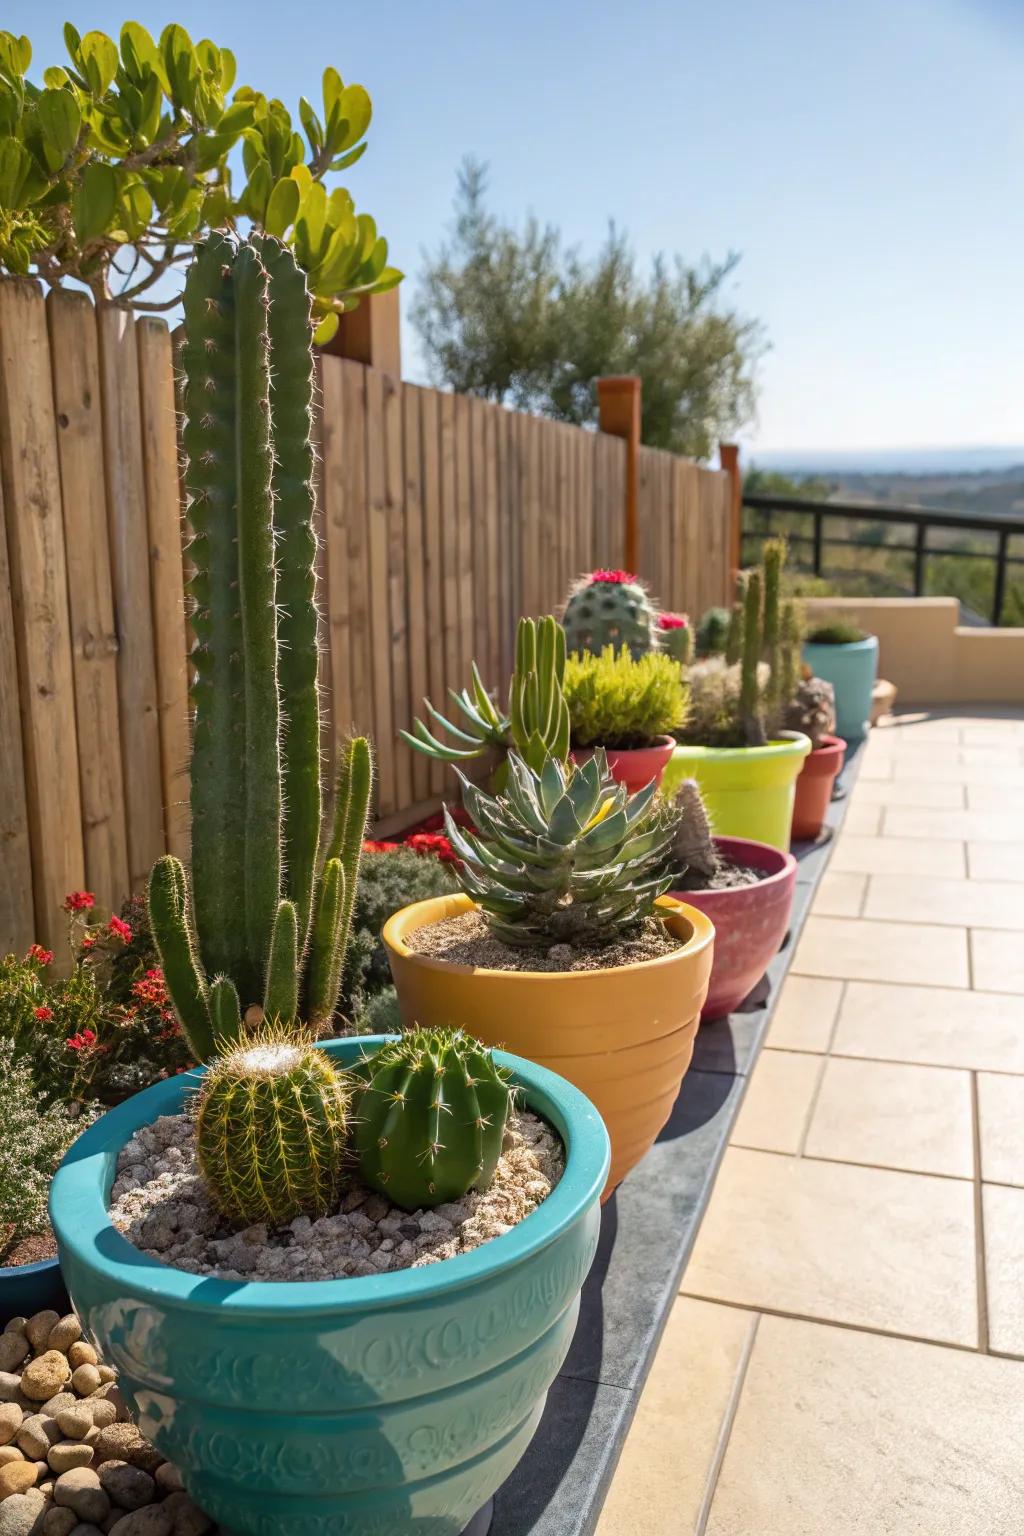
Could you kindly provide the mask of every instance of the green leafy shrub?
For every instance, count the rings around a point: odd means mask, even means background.
[[[687,693],[679,663],[668,655],[652,651],[634,659],[624,647],[616,653],[609,645],[598,656],[587,652],[571,653],[566,662],[564,689],[569,711],[572,744],[580,749],[600,745],[610,750],[641,747],[681,727],[686,715]]]
[[[391,973],[381,935],[384,924],[392,914],[407,905],[434,897],[454,894],[458,888],[450,867],[431,855],[398,847],[388,852],[364,852],[356,891],[342,1011],[351,1016],[360,998],[368,1000],[391,984]]]
[[[0,1264],[19,1241],[47,1230],[47,1204],[50,1182],[64,1154],[88,1122],[88,1117],[71,1115],[63,1105],[45,1106],[36,1089],[28,1061],[18,1059],[12,1041],[4,1040],[0,1042]]]
[[[827,622],[811,630],[806,637],[809,643],[829,645],[843,645],[863,642],[869,636],[860,627],[850,622],[836,619]]]
[[[352,166],[362,155],[373,108],[362,85],[345,85],[334,67],[323,71],[321,112],[300,97],[301,135],[282,102],[244,85],[234,89],[235,56],[206,39],[194,44],[182,26],[167,25],[156,42],[138,22],[128,21],[117,43],[97,30],[81,36],[69,22],[63,30],[69,61],[43,70],[42,86],[27,80],[33,52],[28,38],[0,31],[0,271],[39,277],[53,287],[77,279],[101,302],[114,298],[129,309],[169,309],[181,294],[167,298],[167,283],[191,255],[191,244],[215,228],[236,228],[240,220],[288,242],[309,281],[319,342],[330,339],[342,314],[366,295],[394,287],[403,275],[387,264],[387,245],[369,215],[356,215],[351,195],[340,186],[328,193],[324,178]]]

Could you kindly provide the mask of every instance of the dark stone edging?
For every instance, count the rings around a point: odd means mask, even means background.
[[[820,878],[826,869],[859,764],[857,750],[850,752],[827,818],[828,837],[818,843],[793,845],[799,865],[790,933],[761,983],[739,1011],[699,1031],[694,1058],[669,1121],[653,1149],[605,1205],[597,1257],[583,1290],[580,1318],[570,1353],[550,1392],[544,1417],[525,1457],[496,1496],[491,1536],[592,1536],[717,1174],[718,1168]]]

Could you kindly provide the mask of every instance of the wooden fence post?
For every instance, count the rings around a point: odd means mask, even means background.
[[[729,563],[734,582],[742,565],[742,477],[739,459],[739,449],[736,444],[719,443],[720,468],[729,476],[731,501],[730,514]]]
[[[638,567],[639,542],[638,517],[638,461],[641,427],[641,379],[637,376],[606,376],[598,379],[599,428],[602,432],[623,438],[627,444],[624,521],[623,562],[626,569],[634,573]]]
[[[326,353],[354,360],[388,373],[398,380],[401,376],[400,315],[399,292],[397,288],[384,293],[372,295],[361,302],[358,307],[342,316],[335,336],[323,349]]]

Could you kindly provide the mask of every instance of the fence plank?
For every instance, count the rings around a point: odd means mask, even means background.
[[[335,704],[332,669],[333,648],[330,633],[331,599],[327,528],[327,497],[325,477],[323,352],[317,351],[314,357],[314,416],[311,437],[314,456],[313,480],[314,486],[313,526],[316,545],[314,564],[316,601],[318,613],[317,639],[318,647],[317,678],[321,752],[325,790],[323,805],[324,825],[328,825],[334,809],[335,749]],[[347,613],[347,581],[345,599]]]
[[[387,593],[390,618],[391,683],[389,691],[388,739],[386,748],[394,757],[396,809],[414,802],[412,786],[412,751],[397,735],[398,724],[406,726],[411,714],[409,671],[409,634],[407,576],[407,544],[403,449],[403,414],[400,382],[392,376],[383,375],[383,406],[385,501],[387,516]]]
[[[352,673],[353,632],[351,620],[349,559],[350,541],[349,520],[352,510],[346,490],[346,449],[350,426],[345,413],[343,367],[341,360],[330,355],[321,355],[323,404],[321,435],[321,480],[324,522],[327,616],[330,656],[329,684],[331,695],[332,747],[352,729],[354,716]]]
[[[446,582],[442,509],[440,408],[443,397],[433,390],[421,390],[420,395],[422,489],[424,524],[424,564],[426,612],[428,616],[427,671],[427,694],[436,707],[443,708],[445,697],[447,626],[445,620]],[[444,765],[430,759],[430,793],[441,794],[445,781]],[[414,712],[420,714],[423,698],[417,693],[413,699]]]
[[[178,459],[171,339],[165,323],[149,316],[136,324],[152,606],[166,850],[187,861],[190,845],[189,777],[190,739],[182,549],[183,525],[177,473]]]
[[[344,506],[344,525],[347,532],[347,577],[349,588],[351,697],[352,701],[352,724],[358,732],[371,734],[373,727],[372,659],[370,625],[369,556],[367,513],[366,376],[368,372],[360,363],[341,361],[343,413],[341,480]],[[334,583],[337,555],[332,551],[330,581]],[[342,716],[338,721],[339,729],[348,729]],[[339,549],[337,556],[343,558],[343,551]]]
[[[140,510],[146,505],[135,327],[130,313],[107,307],[97,312],[108,506],[108,522],[118,643],[118,682],[130,882],[133,890],[143,887],[153,862],[165,851],[159,722],[147,527]]]
[[[70,629],[60,483],[44,303],[37,284],[19,281],[0,283],[0,461],[9,553],[13,621],[18,668],[26,794],[34,887],[35,934],[42,943],[57,949],[64,925],[59,908],[66,893],[82,885],[85,872]]]
[[[455,395],[455,483],[456,495],[454,510],[457,533],[458,608],[459,616],[459,664],[457,676],[449,680],[449,685],[457,689],[467,685],[475,648],[475,618],[473,500],[471,457],[471,400],[469,396]]]
[[[384,424],[384,377],[379,370],[367,369],[365,378],[366,396],[366,496],[368,561],[362,572],[372,598],[369,606],[368,631],[370,639],[373,718],[372,732],[377,748],[378,778],[378,813],[384,817],[397,810],[394,755],[391,749],[394,733],[391,703],[392,665],[388,588],[388,513],[386,499]]]
[[[102,904],[116,908],[130,891],[118,706],[117,647],[111,579],[97,337],[94,306],[86,295],[53,291],[46,302],[63,510],[70,624],[86,882]]]
[[[396,717],[396,726],[408,730],[429,689],[423,484],[420,398],[422,391],[415,385],[402,385],[403,453],[408,629],[409,687],[406,714]],[[430,760],[421,753],[412,751],[403,744],[401,750],[411,757],[412,797],[417,803],[430,795]]]
[[[2,483],[0,479],[0,780],[5,790],[0,796],[0,907],[0,954],[25,951],[34,938],[31,855],[26,797],[17,663]]]
[[[477,397],[466,397],[469,455],[468,459],[469,493],[465,501],[466,525],[469,535],[470,577],[472,628],[470,659],[476,661],[486,686],[491,686],[493,682],[489,657],[489,634],[486,583],[487,579],[489,531],[487,517],[486,417],[488,408],[485,401]],[[469,672],[468,667],[465,675],[468,686]]]

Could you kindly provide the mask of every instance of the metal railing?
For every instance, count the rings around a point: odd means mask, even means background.
[[[834,581],[841,596],[842,577],[877,575],[899,595],[955,595],[972,615],[978,613],[977,594],[965,596],[961,591],[939,592],[929,578],[929,562],[937,559],[959,561],[983,562],[992,575],[990,596],[986,604],[991,624],[1002,624],[1009,594],[1012,590],[1015,608],[1024,608],[1024,518],[974,515],[940,509],[832,501],[822,502],[769,494],[743,494],[744,561],[764,539],[784,532],[791,549],[794,567]],[[859,550],[862,560],[832,566],[828,558],[834,550]],[[887,531],[907,530],[910,536],[904,541],[889,541]],[[933,530],[950,540],[946,545],[928,542]],[[861,537],[850,536],[850,525],[862,524]],[[897,572],[902,565],[909,579],[901,581]],[[876,565],[869,570],[867,556],[876,556]],[[878,563],[879,552],[893,558]],[[846,525],[831,532],[828,523]],[[956,543],[950,535],[962,536]]]

